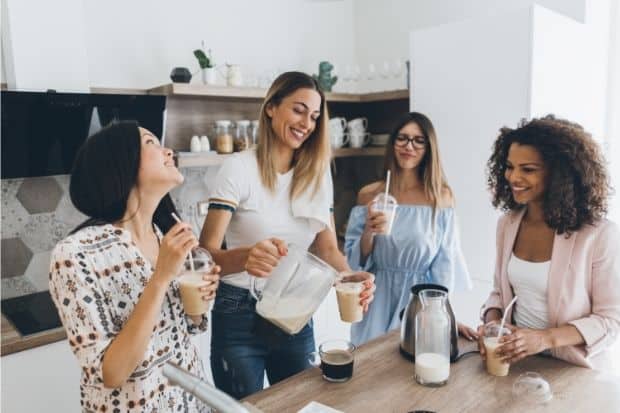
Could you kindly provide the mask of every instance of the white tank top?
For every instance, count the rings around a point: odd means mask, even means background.
[[[518,299],[514,306],[513,316],[515,322],[518,327],[537,329],[546,329],[549,325],[548,317],[547,294],[548,275],[551,261],[541,262],[532,262],[523,260],[512,254],[507,268],[508,278],[513,290],[514,294],[518,296]]]

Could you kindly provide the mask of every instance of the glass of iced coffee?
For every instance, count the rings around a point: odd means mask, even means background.
[[[204,280],[203,276],[210,273],[214,266],[214,262],[208,251],[199,247],[192,250],[191,254],[187,258],[185,262],[181,273],[177,279],[181,298],[185,313],[191,316],[199,316],[209,311],[212,300],[207,301],[203,297],[204,293],[200,289],[211,284],[213,282]]]
[[[335,286],[340,317],[342,321],[352,323],[361,321],[363,318],[363,307],[360,303],[360,295],[364,289],[364,282],[374,279],[374,275],[370,273],[361,271],[355,272],[342,272],[338,280],[335,284]]]
[[[495,352],[501,345],[498,340],[498,335],[503,336],[512,333],[509,329],[505,327],[501,329],[501,335],[500,332],[500,326],[498,322],[493,321],[488,323],[484,327],[484,335],[483,339],[486,351],[486,365],[488,373],[495,376],[507,376],[509,372],[510,363],[503,362]]]
[[[385,214],[387,221],[387,226],[386,231],[384,235],[390,235],[392,228],[398,205],[397,201],[394,197],[390,195],[386,195],[382,192],[377,195],[373,200],[370,206],[371,210],[377,212],[382,212]]]

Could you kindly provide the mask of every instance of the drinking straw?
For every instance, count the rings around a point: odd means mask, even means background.
[[[190,251],[188,254],[188,258],[190,265],[191,271],[194,272],[195,272],[194,264],[193,262],[193,258]],[[180,218],[178,217],[176,213],[172,212],[171,214],[174,219],[179,223],[181,223],[182,222]]]
[[[389,169],[387,172],[386,181],[386,185],[384,199],[384,206],[383,210],[386,211],[387,209],[388,197],[391,173],[391,172]]]
[[[513,298],[504,311],[504,314],[501,321],[500,327],[497,338],[499,341],[500,335],[501,337],[502,332],[505,322],[506,317],[508,313],[508,312],[512,306],[516,301],[517,300],[517,296],[514,296]]]

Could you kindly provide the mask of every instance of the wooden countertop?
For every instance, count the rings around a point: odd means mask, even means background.
[[[63,326],[57,328],[22,337],[12,324],[2,315],[1,320],[1,356],[41,346],[65,339],[66,335]]]
[[[508,377],[495,377],[488,374],[479,356],[475,354],[465,357],[452,365],[448,385],[438,388],[427,388],[416,383],[414,379],[414,365],[402,357],[398,350],[399,335],[396,331],[360,347],[356,352],[353,378],[346,383],[330,383],[322,379],[319,368],[307,370],[243,400],[266,413],[296,412],[313,400],[345,412],[410,412],[416,410],[426,410],[443,413],[454,412],[558,412],[620,412],[620,378],[584,368],[574,366],[559,360],[538,356],[530,357],[512,366]],[[534,371],[540,374],[549,382],[554,395],[553,399],[545,405],[524,406],[522,401],[513,400],[511,391],[515,378],[527,371]],[[474,348],[476,344],[460,339],[461,352]]]

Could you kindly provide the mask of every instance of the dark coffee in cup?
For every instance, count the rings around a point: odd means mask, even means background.
[[[324,378],[329,381],[338,382],[343,382],[351,378],[353,373],[353,365],[354,359],[353,354],[349,351],[336,349],[332,349],[320,353],[321,364],[320,365]]]

